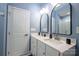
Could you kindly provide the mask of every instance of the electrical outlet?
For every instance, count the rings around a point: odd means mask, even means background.
[[[76,29],[76,33],[79,33],[79,26],[77,26]]]
[[[2,12],[0,12],[0,15],[3,16],[4,16],[4,13]]]
[[[36,28],[31,28],[31,31],[36,31]]]

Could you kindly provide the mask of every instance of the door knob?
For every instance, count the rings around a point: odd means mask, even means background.
[[[28,36],[28,34],[25,34],[25,36]]]

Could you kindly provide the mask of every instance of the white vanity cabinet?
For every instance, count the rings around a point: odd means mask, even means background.
[[[59,54],[59,52],[55,49],[47,45],[46,46],[46,56],[58,56]]]
[[[42,42],[38,40],[37,49],[37,56],[58,56],[59,54],[59,52],[53,48]]]
[[[68,50],[63,53],[64,56],[75,56],[75,54],[76,50],[74,49],[76,49],[75,46],[73,47],[72,48]]]
[[[60,53],[55,49],[51,47],[46,44],[46,56],[59,56]],[[73,47],[70,49],[66,51],[61,55],[65,56],[75,56],[75,51],[76,53],[75,47],[76,46]]]
[[[31,51],[32,55],[36,56],[37,54],[37,42],[36,38],[35,38],[31,36]]]
[[[33,56],[45,56],[45,44],[42,42],[31,36],[31,52]]]
[[[70,45],[66,44],[65,42],[61,40],[62,41],[58,41],[54,39],[49,39],[47,38],[46,40],[46,36],[44,40],[44,37],[40,36],[36,34],[32,34],[31,37],[31,53],[35,56],[63,56],[61,55],[66,56],[75,56],[75,45],[77,44],[73,43]]]
[[[45,56],[46,54],[45,47],[46,45],[42,42],[38,40],[38,42],[37,46],[38,44],[37,49],[37,55],[40,56]]]
[[[44,43],[31,36],[31,52],[33,56],[57,56],[58,55],[58,51],[56,50]]]
[[[33,56],[45,56],[45,44],[42,42],[31,36],[31,52]]]

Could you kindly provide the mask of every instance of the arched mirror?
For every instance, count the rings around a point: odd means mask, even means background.
[[[48,14],[45,13],[41,15],[40,20],[40,32],[43,33],[48,33],[49,31],[49,18]]]
[[[60,3],[62,4],[57,4],[53,9],[51,15],[52,19],[51,17],[52,24],[52,28],[50,29],[52,29],[52,33],[59,34],[70,35],[72,32],[72,8],[71,4],[67,3]]]

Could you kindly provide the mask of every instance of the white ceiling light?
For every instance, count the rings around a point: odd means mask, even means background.
[[[43,14],[44,12],[42,8],[40,11],[40,14]]]
[[[56,7],[58,7],[62,4],[57,4]]]
[[[40,14],[47,13],[49,12],[48,8],[43,8],[40,10]]]

